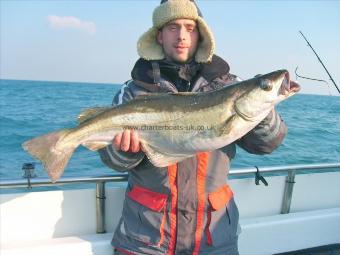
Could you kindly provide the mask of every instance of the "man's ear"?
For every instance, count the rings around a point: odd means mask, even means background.
[[[160,30],[158,30],[157,35],[157,41],[161,46],[163,44],[163,40],[162,31]]]

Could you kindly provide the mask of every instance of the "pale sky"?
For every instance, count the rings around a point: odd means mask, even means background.
[[[7,79],[87,82],[120,84],[129,79],[131,70],[138,57],[135,45],[140,35],[152,26],[151,16],[153,10],[161,0],[118,1],[120,0],[104,1],[61,0],[57,1],[18,1],[0,0],[1,34],[0,79]],[[217,47],[216,54],[224,58],[231,65],[231,72],[245,79],[279,69],[288,69],[291,73],[291,77],[295,79],[294,69],[298,66],[300,75],[329,81],[329,87],[323,83],[300,79],[298,80],[302,86],[302,93],[325,94],[338,94],[321,65],[298,31],[302,30],[324,62],[336,82],[340,87],[340,1],[231,1],[197,0],[198,4],[207,22],[214,33]]]

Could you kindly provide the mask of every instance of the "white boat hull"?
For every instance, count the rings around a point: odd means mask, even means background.
[[[236,179],[230,180],[230,185],[234,191],[236,201],[239,206],[242,232],[239,239],[239,246],[240,254],[265,255],[331,244],[340,243],[340,172],[319,173],[321,174],[304,174],[296,176],[290,214],[281,214],[282,200],[286,178],[285,176],[266,177],[270,186],[254,185],[254,179]],[[101,255],[112,254],[110,242],[114,228],[118,222],[122,207],[125,187],[121,185],[114,186],[110,185],[106,190],[106,226],[107,234],[96,234],[96,210],[95,189],[86,189],[9,194],[1,194],[1,205],[0,251],[2,255],[42,254],[46,255],[89,254]]]

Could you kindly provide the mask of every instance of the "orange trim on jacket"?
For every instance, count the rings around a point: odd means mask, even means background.
[[[201,242],[203,230],[204,217],[205,205],[205,186],[207,170],[208,163],[209,157],[210,156],[208,152],[205,152],[197,154],[198,161],[197,172],[197,195],[198,199],[197,212],[197,218],[195,236],[195,245],[193,253],[193,255],[197,255],[199,253]]]
[[[177,184],[177,164],[172,165],[168,166],[168,174],[170,187],[171,195],[171,200],[170,221],[170,237],[168,250],[168,254],[171,255],[175,254],[176,243],[177,239],[177,205],[178,207],[177,200],[178,195]]]

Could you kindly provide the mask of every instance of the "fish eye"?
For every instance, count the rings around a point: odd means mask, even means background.
[[[260,88],[266,91],[268,91],[272,90],[273,86],[272,82],[269,81],[271,80],[265,79],[261,79],[260,82]]]

